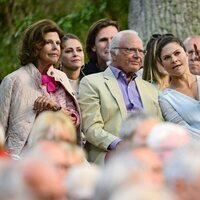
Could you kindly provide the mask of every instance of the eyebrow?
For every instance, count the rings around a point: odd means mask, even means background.
[[[163,56],[163,58],[167,56],[170,56],[178,51],[182,51],[180,49],[176,49],[176,50],[171,53],[172,54],[167,54]]]
[[[98,40],[100,41],[107,41],[109,39],[107,37],[103,37]]]
[[[54,42],[53,41],[61,43],[61,40],[57,39],[59,40],[54,40],[51,38],[47,38],[49,39],[44,39],[45,42],[52,42],[50,41]]]
[[[66,47],[66,49],[74,49],[81,48],[82,50],[82,47],[81,46],[78,46],[74,47]]]

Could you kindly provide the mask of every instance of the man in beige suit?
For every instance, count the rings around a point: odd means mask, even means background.
[[[87,143],[86,144],[86,148],[88,152],[89,161],[99,164],[103,164],[106,153],[117,148],[121,141],[119,137],[119,132],[122,120],[126,117],[128,112],[133,112],[139,109],[143,109],[149,113],[162,119],[160,108],[158,102],[158,92],[154,86],[136,76],[135,73],[141,67],[145,51],[143,49],[143,45],[142,41],[136,32],[131,30],[124,30],[126,31],[121,31],[112,39],[110,47],[111,63],[107,69],[103,72],[86,76],[81,80],[80,87],[79,101],[82,114],[83,124],[83,130],[86,136]]]

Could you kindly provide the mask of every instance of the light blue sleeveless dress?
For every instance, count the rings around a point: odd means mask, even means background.
[[[162,112],[163,116],[166,121],[169,121],[184,126],[188,131],[190,133],[200,138],[200,76],[197,76],[198,94],[198,100],[192,98],[184,94],[173,89],[168,88],[163,91],[160,95],[159,98],[159,102]]]

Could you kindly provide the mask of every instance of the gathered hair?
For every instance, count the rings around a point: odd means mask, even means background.
[[[70,33],[68,33],[64,35],[61,39],[61,46],[62,50],[64,47],[64,42],[70,39],[73,39],[78,40],[82,45],[82,43],[79,37],[74,34]]]
[[[184,50],[186,53],[186,49],[182,41],[177,37],[172,34],[165,34],[163,35],[159,38],[157,42],[156,55],[157,60],[162,64],[161,55],[162,50],[167,44],[172,43],[176,43],[180,45]]]

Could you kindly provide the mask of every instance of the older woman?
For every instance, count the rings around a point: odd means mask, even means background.
[[[177,38],[171,35],[163,35],[158,41],[156,54],[158,59],[164,68],[168,73],[170,77],[169,87],[163,91],[163,92],[160,96],[159,101],[163,115],[166,121],[170,121],[177,124],[183,125],[193,135],[199,138],[200,136],[200,83],[200,77],[192,74],[190,72],[188,64],[188,57],[186,53],[185,48],[182,42]]]
[[[0,121],[5,129],[6,139],[6,146],[10,152],[19,155],[26,144],[30,132],[33,124],[38,114],[45,110],[51,110],[55,112],[60,110],[70,116],[79,131],[80,127],[80,119],[79,108],[68,79],[64,72],[55,69],[54,66],[58,61],[60,57],[61,51],[60,43],[61,43],[62,32],[55,22],[46,19],[37,22],[30,26],[25,32],[22,42],[20,54],[19,56],[22,67],[5,77],[2,82],[0,88]]]

